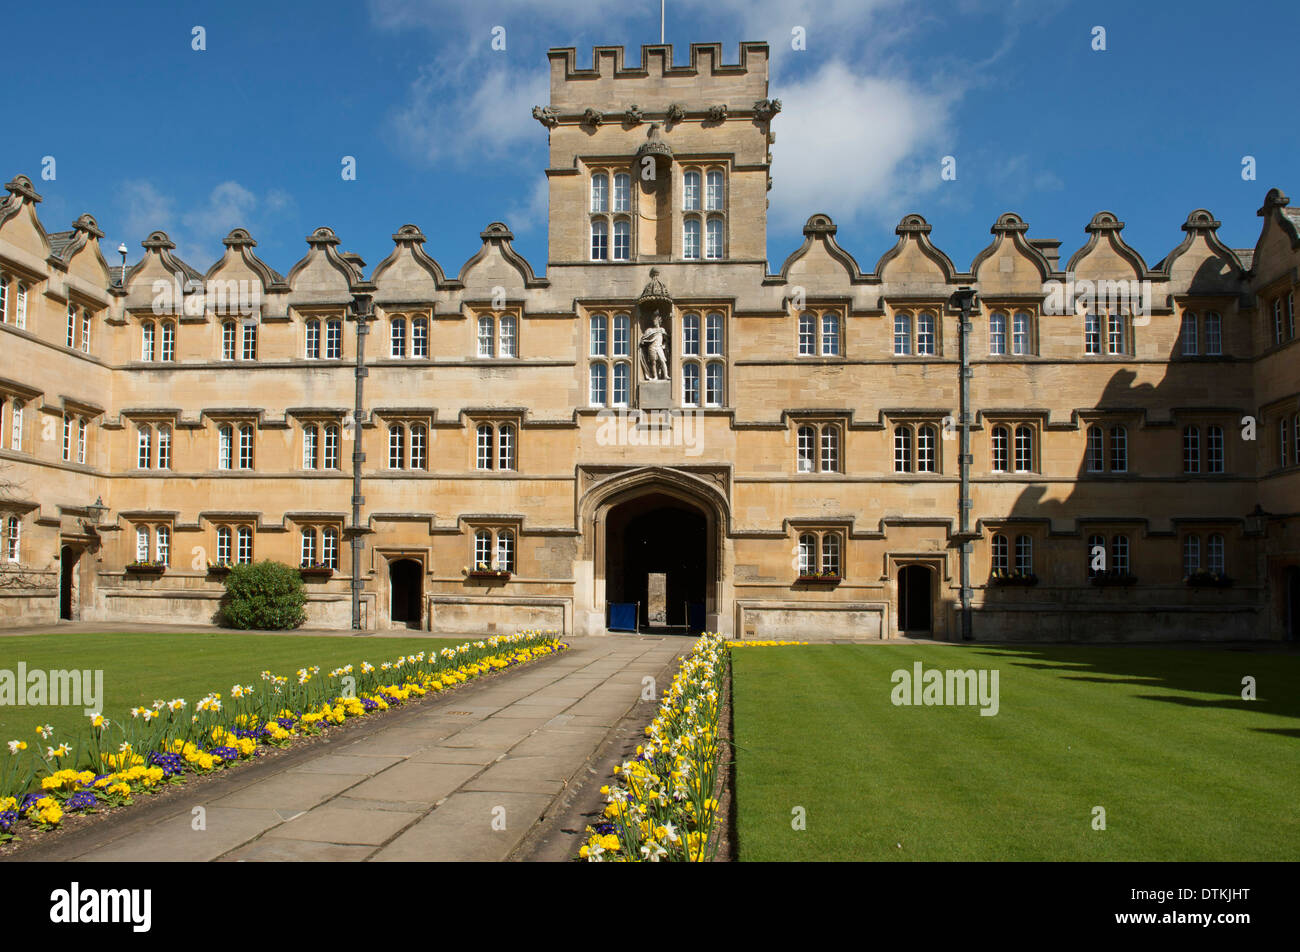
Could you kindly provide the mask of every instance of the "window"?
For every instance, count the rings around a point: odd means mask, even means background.
[[[598,261],[608,259],[608,224],[604,219],[593,220],[591,226],[591,259]]]
[[[592,315],[590,322],[590,356],[606,356],[608,352],[607,345],[607,318],[603,315]]]
[[[927,424],[919,427],[917,431],[917,472],[936,472],[936,427]]]
[[[1216,356],[1222,355],[1222,323],[1221,316],[1214,312],[1208,312],[1204,319],[1205,355]]]
[[[475,544],[474,565],[477,570],[486,570],[491,568],[492,556],[492,534],[490,530],[476,530],[475,535]]]
[[[300,564],[304,567],[310,567],[316,565],[316,550],[317,534],[314,528],[304,528],[301,533]]]
[[[390,320],[390,358],[404,358],[406,354],[406,319],[399,317]]]
[[[618,407],[625,407],[629,405],[630,399],[630,363],[626,361],[621,361],[613,364],[613,388],[611,404]]]
[[[1125,315],[1114,313],[1108,316],[1108,351],[1110,355],[1126,354],[1127,332],[1127,321]]]
[[[15,313],[15,323],[18,328],[26,328],[27,306],[27,294],[28,288],[24,283],[18,283],[16,290]]]
[[[424,318],[413,318],[411,324],[412,337],[411,342],[411,357],[419,359],[428,359],[428,320]]]
[[[389,454],[388,469],[403,469],[405,465],[405,428],[399,424],[389,424]]]
[[[1034,468],[1033,441],[1033,431],[1030,426],[1021,424],[1015,428],[1015,468],[1017,472],[1032,472]]]
[[[607,366],[603,363],[593,363],[590,367],[590,385],[589,392],[591,406],[604,406],[607,402],[608,393],[607,380]]]
[[[1193,312],[1183,312],[1180,331],[1181,351],[1182,356],[1195,356],[1199,354],[1198,326],[1197,315]]]
[[[1090,426],[1087,431],[1086,468],[1088,472],[1104,472],[1104,457],[1103,434],[1100,426]]]
[[[1206,459],[1208,473],[1222,474],[1225,470],[1225,453],[1224,432],[1222,426],[1212,425],[1207,428],[1207,454]]]
[[[990,315],[989,324],[989,355],[1007,355],[1007,314],[1000,312],[995,312]]]
[[[410,441],[411,447],[410,468],[414,470],[423,470],[427,468],[427,436],[426,427],[421,424],[415,424],[410,427]]]
[[[814,426],[800,426],[797,431],[797,473],[814,472],[814,447],[816,432]]]
[[[911,354],[912,331],[912,322],[910,314],[896,314],[894,320],[894,355],[907,356]]]
[[[151,454],[152,431],[148,425],[140,425],[138,429],[137,448],[137,469],[147,469],[151,467],[152,452]]]
[[[616,359],[612,362],[602,359],[592,360],[589,370],[589,399],[592,406],[626,406],[630,403],[631,365],[629,359],[631,352],[631,329],[630,318],[627,314],[614,315],[612,350],[609,335],[609,317],[598,314],[590,317],[589,336],[589,353],[592,358],[606,358],[612,354]],[[613,397],[610,401],[609,384],[611,373],[613,377]]]
[[[697,211],[701,209],[701,176],[699,171],[686,171],[683,176],[683,210],[693,210]]]
[[[1032,353],[1031,330],[1031,319],[1029,313],[1021,311],[1015,314],[1013,321],[1013,353],[1017,355],[1026,355]]]
[[[591,212],[609,212],[609,176],[602,172],[591,175]]]
[[[844,544],[843,533],[838,530],[808,530],[800,533],[797,538],[798,564],[798,574],[801,578],[832,577],[837,579],[843,576],[843,560]]]
[[[491,424],[480,424],[477,428],[477,468],[481,470],[490,470],[493,466],[493,430]]]
[[[1007,472],[1009,468],[1009,458],[1008,454],[1009,446],[1009,429],[1005,426],[1000,425],[994,427],[991,434],[992,460],[992,469],[996,472]]]
[[[142,337],[141,338],[141,361],[153,361],[155,349],[155,324],[151,321],[144,321],[141,326]]]
[[[910,428],[906,426],[896,426],[894,433],[894,472],[912,472],[912,433]]]
[[[325,469],[335,470],[339,468],[339,426],[332,424],[327,424],[324,428],[324,442],[323,465]]]
[[[147,527],[139,526],[136,532],[136,543],[135,562],[140,563],[149,561],[150,541],[150,535]]]
[[[217,564],[222,565],[227,565],[231,563],[231,550],[232,536],[231,529],[225,526],[217,528],[217,545],[216,549],[217,557]]]
[[[482,358],[490,358],[494,356],[494,318],[490,316],[480,316],[477,323],[477,334],[478,356]]]
[[[11,437],[10,448],[17,451],[22,451],[23,421],[23,413],[25,406],[25,401],[15,399],[12,406]]]
[[[1131,570],[1129,555],[1130,546],[1128,537],[1124,535],[1115,535],[1111,541],[1111,570],[1118,575],[1129,575]]]
[[[513,572],[515,567],[514,562],[514,533],[508,529],[499,529],[497,533],[497,544],[495,568],[502,571]]]
[[[224,424],[219,427],[218,433],[219,439],[219,457],[218,468],[224,470],[230,470],[232,466],[233,438],[233,427],[228,424]]]
[[[683,316],[682,328],[683,342],[682,352],[684,356],[698,356],[700,352],[700,319],[698,314],[688,313]]]
[[[515,470],[515,427],[511,424],[502,424],[498,429],[498,469],[505,470]]]
[[[325,355],[326,359],[341,359],[342,322],[337,319],[332,319],[326,322],[326,346]]]
[[[70,348],[74,347],[77,324],[77,310],[74,304],[69,303],[67,310],[66,346]]]
[[[839,472],[839,449],[840,445],[839,428],[834,425],[824,425],[821,431],[821,472]]]
[[[81,313],[82,317],[82,332],[80,348],[83,353],[90,354],[90,344],[93,319],[91,312],[87,309],[83,309]],[[170,357],[164,356],[164,360],[170,360]],[[167,338],[164,334],[164,344]]]
[[[706,323],[705,354],[709,356],[718,356],[723,353],[722,334],[722,323],[723,319],[721,314],[715,312],[707,314]]]
[[[222,338],[221,359],[226,360],[235,360],[236,336],[236,324],[232,321],[227,321],[222,323]]]
[[[683,385],[683,406],[699,406],[700,400],[700,367],[698,363],[688,362],[683,365],[682,371]]]
[[[612,352],[613,356],[630,356],[630,319],[628,315],[621,314],[614,317],[613,330]]]
[[[155,561],[164,566],[169,564],[170,534],[170,529],[166,526],[158,526],[155,533]]]
[[[1274,331],[1274,344],[1280,344],[1284,340],[1281,304],[1281,297],[1274,299],[1272,308]]]
[[[1110,431],[1111,449],[1111,456],[1110,467],[1112,472],[1127,472],[1127,431],[1125,426],[1117,425],[1112,427]]]
[[[1087,546],[1087,575],[1090,579],[1105,574],[1106,541],[1104,536],[1095,534],[1088,537]]]
[[[1183,552],[1183,573],[1185,577],[1194,575],[1200,571],[1201,565],[1201,541],[1198,535],[1191,534],[1184,537]]]
[[[705,406],[723,406],[723,366],[720,362],[712,361],[707,364],[706,369],[705,394]]]
[[[1291,427],[1291,421],[1284,416],[1279,422],[1279,465],[1286,468],[1290,463],[1289,438]]]
[[[813,356],[816,352],[816,315],[809,313],[804,313],[799,316],[798,329],[798,355],[803,356]]]
[[[630,237],[631,225],[627,219],[620,218],[614,221],[613,230],[613,250],[612,259],[618,261],[626,261],[630,259]]]
[[[165,362],[175,362],[175,350],[176,326],[174,322],[166,321],[161,324],[161,360]]]
[[[252,562],[253,556],[253,533],[251,527],[243,526],[237,530],[237,561],[242,564],[247,564]]]
[[[822,356],[838,356],[840,351],[840,324],[838,315],[833,313],[823,313],[822,318]]]
[[[613,208],[613,212],[626,212],[631,210],[631,176],[626,173],[618,173],[614,175]]]
[[[511,315],[502,315],[499,321],[499,331],[500,331],[498,356],[505,358],[513,358],[518,356],[517,345],[517,319]]]
[[[157,465],[159,469],[170,469],[172,439],[170,426],[162,423],[158,429]]]
[[[993,575],[1009,575],[1009,550],[1007,536],[999,534],[994,534],[991,540],[991,567]]]
[[[253,455],[254,437],[253,426],[245,424],[239,427],[239,469],[253,469],[254,461]]]
[[[1029,535],[1021,534],[1016,537],[1015,550],[1015,563],[1017,573],[1024,576],[1033,575],[1032,539]]]
[[[304,356],[308,359],[319,359],[321,355],[321,325],[319,320],[312,319],[306,322],[306,340]]]
[[[72,457],[72,437],[74,425],[74,418],[72,415],[65,413],[63,423],[62,459],[65,461],[71,461]]]
[[[339,566],[338,560],[339,546],[339,530],[334,527],[325,527],[322,532],[322,564],[332,569],[337,570]]]
[[[710,217],[706,223],[705,259],[720,259],[724,256],[723,247],[723,223],[721,219],[716,217]]]
[[[1085,316],[1085,354],[1092,355],[1101,355],[1100,325],[1100,315],[1088,312]]]
[[[8,307],[8,289],[9,279],[7,275],[0,271],[0,322],[7,322],[9,318]]]
[[[1295,326],[1294,292],[1290,292],[1287,297],[1286,306],[1287,335],[1289,339],[1294,339],[1296,335]]]
[[[711,211],[720,211],[724,209],[724,190],[723,173],[718,170],[710,170],[706,176],[705,209]]]
[[[923,312],[917,316],[916,355],[934,355],[936,351],[936,321],[934,313]]]
[[[683,258],[693,260],[699,260],[701,252],[701,223],[699,219],[694,217],[685,219],[683,227]]]
[[[1224,536],[1217,533],[1209,534],[1207,542],[1208,564],[1208,570],[1214,574],[1224,574],[1226,569],[1226,548]]]
[[[1197,426],[1186,426],[1183,433],[1183,472],[1189,474],[1200,473],[1200,432]]]
[[[319,428],[312,423],[303,427],[303,454],[302,465],[305,470],[312,470],[318,468],[319,460]]]
[[[78,423],[78,434],[77,441],[78,445],[77,456],[77,463],[85,465],[87,457],[87,422],[85,418],[79,418]],[[160,459],[160,465],[166,465]],[[161,453],[161,443],[160,445],[160,455]]]
[[[497,571],[513,573],[516,569],[515,558],[515,539],[514,532],[507,528],[490,529],[482,528],[474,532],[474,568],[479,571]]]
[[[6,547],[6,558],[11,563],[17,563],[21,561],[21,520],[16,516],[10,515],[7,520]]]
[[[256,360],[257,356],[257,325],[250,322],[243,324],[242,339],[242,360]]]

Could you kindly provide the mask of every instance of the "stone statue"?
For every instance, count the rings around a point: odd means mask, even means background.
[[[653,325],[645,330],[640,337],[642,380],[669,380],[669,369],[667,353],[667,343],[668,331],[663,327],[661,314],[655,313],[653,320]]]

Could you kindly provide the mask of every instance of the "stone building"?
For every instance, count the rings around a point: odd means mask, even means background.
[[[0,209],[0,465],[3,476],[0,621],[213,621],[228,563],[265,559],[308,565],[309,625],[342,628],[358,625],[460,632],[545,627],[592,634],[623,623],[714,629],[745,638],[960,637],[963,551],[968,559],[972,629],[975,639],[1295,638],[1300,610],[1300,414],[1294,301],[1300,252],[1300,217],[1276,188],[1265,196],[1254,250],[1225,248],[1209,211],[1192,211],[1176,247],[1152,266],[1126,242],[1115,214],[1098,212],[1069,257],[1010,212],[991,225],[992,240],[963,271],[935,246],[920,214],[902,218],[895,243],[867,270],[838,242],[831,217],[811,214],[799,246],[772,272],[766,259],[766,193],[780,102],[769,97],[767,46],[748,42],[730,65],[718,45],[692,45],[689,66],[674,66],[668,46],[645,46],[636,66],[617,47],[596,48],[591,68],[579,68],[574,49],[551,50],[551,101],[533,111],[549,141],[549,260],[543,277],[514,250],[507,225],[490,223],[478,251],[453,273],[426,255],[418,226],[397,228],[392,253],[369,272],[327,226],[307,236],[307,253],[283,275],[260,260],[246,230],[231,231],[221,258],[200,272],[158,231],[126,272],[105,262],[95,219],[84,214],[64,233],[44,230],[31,180],[16,176]],[[962,287],[977,292],[965,335],[970,407],[968,473],[962,478]]]

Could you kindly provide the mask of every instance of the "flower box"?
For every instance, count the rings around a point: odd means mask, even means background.
[[[1235,580],[1223,573],[1214,573],[1203,571],[1186,576],[1184,581],[1187,586],[1193,588],[1228,588],[1232,586]]]
[[[215,576],[225,576],[229,574],[233,567],[233,563],[209,563],[207,567],[208,574]]]
[[[1099,587],[1110,587],[1114,586],[1127,587],[1136,584],[1138,577],[1129,573],[1117,573],[1110,571],[1090,576],[1090,584]]]
[[[1028,587],[1036,585],[1039,579],[1032,573],[1002,573],[998,572],[990,575],[989,584],[995,586],[1017,586]]]
[[[299,566],[299,572],[303,579],[321,580],[328,579],[333,575],[334,570],[331,566],[317,565],[310,566]]]
[[[152,576],[159,576],[164,573],[167,567],[166,564],[149,562],[134,562],[126,564],[125,568],[126,572],[133,575]]]
[[[489,570],[477,569],[469,572],[468,577],[472,579],[493,580],[498,580],[503,581],[511,578],[511,572],[504,570]]]
[[[844,578],[838,574],[813,574],[811,575],[801,575],[797,577],[796,582],[801,583],[821,584],[832,585],[840,583]]]

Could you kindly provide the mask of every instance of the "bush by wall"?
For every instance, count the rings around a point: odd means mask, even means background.
[[[281,563],[267,560],[256,563],[236,564],[225,579],[226,594],[222,607],[222,616],[228,626],[240,629],[281,630],[299,627],[305,619],[305,596],[302,580],[297,570]]]

